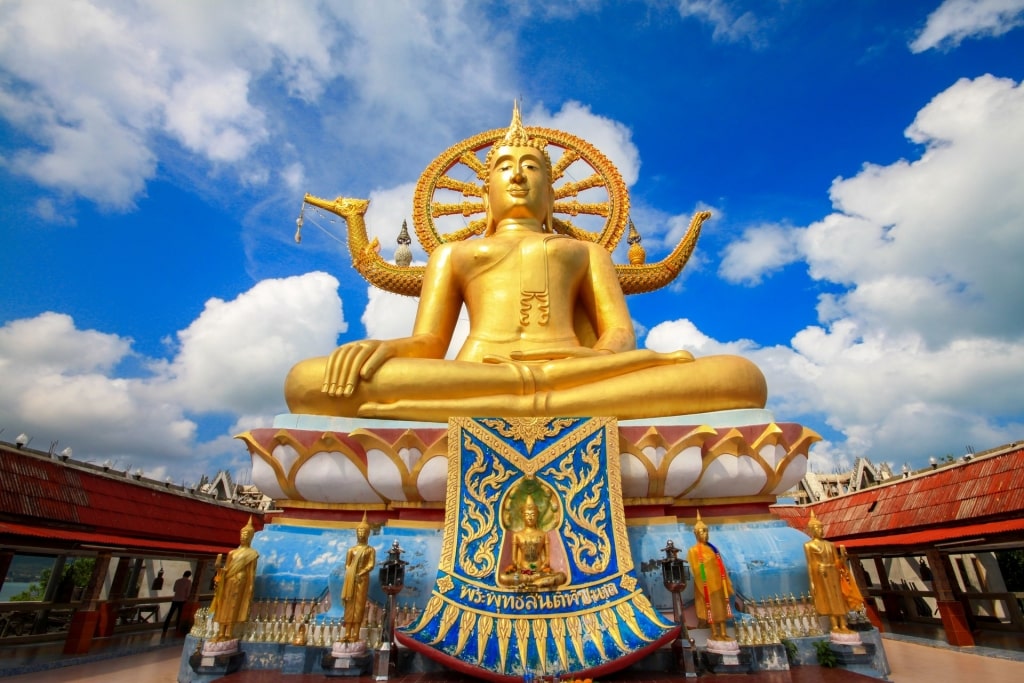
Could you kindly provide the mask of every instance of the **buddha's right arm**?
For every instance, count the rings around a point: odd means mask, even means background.
[[[327,359],[323,380],[322,391],[333,397],[340,396],[351,396],[359,381],[370,381],[383,364],[392,358],[443,358],[447,347],[437,335],[425,334],[419,334],[391,340],[376,340],[370,339],[353,342],[339,346]]]

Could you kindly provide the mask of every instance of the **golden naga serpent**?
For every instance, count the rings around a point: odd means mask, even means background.
[[[654,291],[671,283],[679,274],[693,253],[703,224],[711,215],[707,210],[695,213],[686,233],[666,258],[656,263],[645,264],[638,237],[629,219],[629,197],[627,188],[614,164],[589,142],[563,131],[539,127],[525,127],[529,137],[545,141],[549,155],[554,147],[562,153],[552,156],[552,180],[555,192],[555,206],[551,229],[559,233],[599,244],[611,253],[630,225],[630,264],[615,264],[623,293],[632,294]],[[428,255],[441,244],[480,236],[484,231],[483,179],[487,172],[481,156],[508,132],[502,128],[480,133],[451,146],[427,166],[416,185],[413,202],[413,224],[419,242]],[[387,291],[412,297],[420,294],[425,266],[400,266],[387,261],[379,255],[379,240],[368,240],[364,218],[369,200],[341,198],[330,200],[305,194],[304,202],[332,213],[346,220],[349,249],[354,268],[371,284]],[[599,231],[589,231],[573,223],[572,218],[580,215],[604,218],[604,227]],[[445,217],[463,218],[463,226],[448,232],[442,232],[439,225]],[[584,168],[588,175],[580,180],[565,180],[569,167]],[[578,196],[598,194],[605,193],[595,201],[580,202]],[[462,201],[440,201],[462,195]],[[475,177],[476,181],[459,178]]]

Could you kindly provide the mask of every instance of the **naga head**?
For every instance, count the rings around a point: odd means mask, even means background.
[[[349,217],[364,216],[369,205],[369,200],[339,197],[334,200],[333,205],[336,214],[343,217]]]

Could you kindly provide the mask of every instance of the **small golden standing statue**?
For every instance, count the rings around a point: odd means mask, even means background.
[[[506,525],[512,530],[511,548],[512,562],[497,576],[499,585],[529,590],[553,589],[563,584],[567,581],[566,573],[552,569],[550,546],[547,531],[539,527],[539,518],[540,512],[532,494],[527,496],[521,508],[521,527],[515,528],[515,523],[506,519]],[[557,511],[552,505],[550,509],[552,516],[557,516]]]
[[[816,612],[820,615],[830,617],[831,633],[846,634],[852,633],[847,624],[847,615],[849,607],[841,585],[840,567],[844,562],[835,545],[823,538],[823,526],[812,510],[807,532],[813,537],[804,546],[811,591]]]
[[[341,596],[344,606],[343,622],[344,626],[343,642],[355,642],[359,640],[360,630],[364,620],[371,572],[375,565],[375,549],[367,544],[370,530],[365,512],[363,518],[356,528],[357,544],[349,549],[346,556],[344,582],[342,587]]]
[[[239,547],[231,551],[223,563],[219,555],[216,565],[215,592],[211,607],[214,618],[218,625],[217,633],[212,640],[217,643],[234,639],[235,627],[247,620],[251,603],[259,553],[250,546],[255,533],[251,515],[248,522],[241,530]]]
[[[698,510],[694,531],[696,542],[688,551],[688,561],[692,571],[695,590],[695,604],[698,618],[706,622],[711,632],[709,640],[732,641],[727,630],[727,622],[733,617],[730,603],[733,587],[718,549],[710,543],[708,526],[702,521]]]

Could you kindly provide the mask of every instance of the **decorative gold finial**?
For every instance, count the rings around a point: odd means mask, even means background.
[[[641,237],[632,220],[629,220],[629,229],[627,241],[629,245],[628,254],[628,258],[631,265],[644,265],[646,258],[646,253],[641,243]]]
[[[370,526],[367,520],[367,513],[365,510],[363,517],[361,521],[357,526],[357,530],[362,529],[369,530]]]
[[[396,265],[407,267],[411,264],[413,255],[410,247],[411,239],[408,232],[407,221],[403,220],[402,226],[397,241],[398,246],[395,252],[395,259]]]
[[[243,527],[242,531],[245,532],[254,533],[255,529],[252,522],[252,515],[250,515],[247,524]]]
[[[538,509],[536,505],[532,495],[528,495],[523,507],[524,512],[531,509],[536,512]]]

